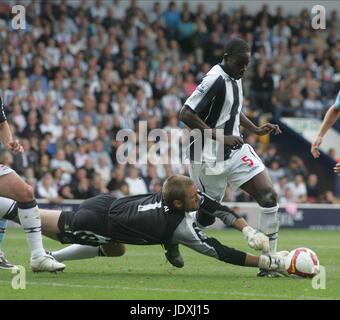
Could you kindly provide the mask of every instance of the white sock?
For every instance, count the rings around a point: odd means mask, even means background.
[[[277,204],[277,206],[269,208],[261,208],[262,210],[260,218],[260,231],[267,235],[269,238],[269,253],[274,253],[277,251],[278,235],[278,234],[280,223],[278,212],[279,207]]]
[[[68,260],[76,260],[93,258],[99,256],[99,247],[88,246],[84,245],[74,244],[67,247],[57,251],[52,252],[53,257],[58,261],[60,262]]]
[[[43,247],[42,239],[41,226],[41,222],[38,208],[35,200],[29,203],[18,203],[18,215],[22,226],[26,234],[27,239],[31,252],[31,258],[35,259],[36,258],[45,255],[45,251]]]
[[[0,218],[3,218],[12,212],[15,206],[16,202],[13,200],[8,198],[0,197]]]

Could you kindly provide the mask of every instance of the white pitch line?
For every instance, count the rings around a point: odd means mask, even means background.
[[[27,285],[63,287],[72,288],[89,288],[94,289],[117,290],[137,291],[154,292],[160,292],[189,293],[193,294],[216,295],[236,296],[237,295],[247,297],[262,297],[277,298],[294,300],[295,299],[305,299],[328,300],[339,300],[339,297],[328,297],[306,296],[303,295],[299,296],[293,297],[285,295],[269,294],[264,294],[250,293],[231,291],[209,291],[203,290],[195,291],[184,289],[174,289],[152,288],[142,288],[119,286],[108,286],[92,285],[70,284],[51,282],[26,282]],[[0,283],[8,283],[8,282],[1,280],[0,279]]]

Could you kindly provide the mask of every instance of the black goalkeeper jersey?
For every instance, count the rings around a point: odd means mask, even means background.
[[[65,211],[61,212],[58,222],[58,227],[60,231],[58,236],[61,243],[77,243],[87,245],[99,245],[112,241],[116,241],[128,244],[143,245],[170,243],[175,231],[180,224],[187,215],[184,210],[176,210],[169,208],[163,200],[162,193],[158,193],[146,194],[115,199],[112,195],[106,194],[102,194],[88,199],[81,203],[77,211]],[[199,210],[205,213],[211,214],[218,210],[223,210],[228,213],[229,208],[220,204],[215,200],[200,191],[201,201]]]
[[[111,205],[109,211],[109,233],[112,238],[124,243],[131,244],[143,244],[147,245],[154,244],[166,243],[170,241],[174,231],[184,217],[185,211],[171,210],[163,201],[162,192],[149,194],[125,197],[114,201]]]

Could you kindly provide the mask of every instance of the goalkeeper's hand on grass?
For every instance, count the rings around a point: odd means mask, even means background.
[[[257,250],[261,250],[264,252],[269,252],[269,239],[266,235],[259,231],[249,226],[246,226],[242,231],[247,241],[249,246],[254,249]]]

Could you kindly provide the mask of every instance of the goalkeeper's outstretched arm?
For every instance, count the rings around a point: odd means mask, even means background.
[[[263,252],[269,252],[269,238],[261,232],[249,226],[247,222],[233,210],[227,206],[220,203],[203,192],[199,192],[201,197],[201,201],[200,208],[197,215],[197,222],[201,227],[205,227],[214,223],[215,217],[219,218],[228,226],[230,226],[237,230],[241,231],[244,235],[250,247],[257,250],[263,250]]]

